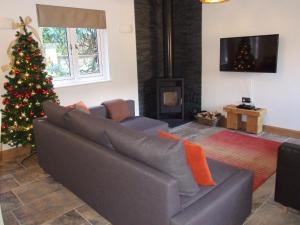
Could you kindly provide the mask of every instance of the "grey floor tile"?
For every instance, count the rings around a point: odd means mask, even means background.
[[[300,145],[300,139],[293,138],[289,138],[288,137],[287,142]]]
[[[274,194],[275,184],[276,174],[275,174],[272,176],[262,185],[253,193],[253,200],[252,211],[254,211],[258,208],[265,202],[271,198],[273,198]]]
[[[3,219],[4,225],[20,225],[13,214],[10,212],[6,213],[3,214]]]
[[[0,176],[0,193],[2,193],[7,192],[16,187],[19,186],[18,184],[12,176],[8,174],[9,175],[6,175]]]
[[[45,177],[30,183],[26,184],[16,188],[12,190],[19,198],[22,202],[26,204],[43,197],[48,194],[50,194],[61,189],[62,189],[62,185],[53,180],[53,178],[49,177]]]
[[[24,168],[25,167],[23,167],[15,162],[3,162],[1,163],[0,164],[0,176],[5,175],[11,174],[12,173],[17,170]]]
[[[87,225],[89,224],[83,217],[79,215],[76,211],[73,210],[51,221],[49,221],[43,224],[44,225]]]
[[[274,134],[264,132],[259,136],[261,137],[265,139],[266,139],[279,142],[283,142],[288,140],[288,137],[286,137]]]
[[[34,181],[40,178],[48,176],[44,171],[39,165],[35,165],[37,166],[33,166],[26,169],[20,169],[13,172],[12,174],[17,181],[22,184],[29,183]]]
[[[95,211],[93,209],[86,205],[82,206],[75,210],[81,215],[88,221],[93,225],[111,225],[111,223],[105,219],[105,218],[100,215]]]
[[[245,224],[246,225],[299,225],[300,223],[300,218],[298,215],[285,212],[282,208],[274,204],[271,204],[267,202],[267,203],[263,204],[256,212],[249,217]]]
[[[21,224],[28,225],[38,225],[50,220],[52,220],[77,207],[84,204],[81,200],[69,191],[65,189],[63,189],[56,192],[50,194],[29,204],[27,204],[13,211],[13,212],[17,219]]]
[[[21,206],[22,204],[16,196],[11,192],[7,192],[0,194],[0,201],[2,212],[5,213],[17,208]]]

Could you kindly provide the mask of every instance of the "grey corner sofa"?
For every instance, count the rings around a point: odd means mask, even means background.
[[[107,219],[114,225],[241,225],[251,212],[253,176],[251,172],[245,170],[241,170],[214,160],[208,160],[211,171],[217,185],[212,187],[207,187],[195,185],[185,158],[184,147],[181,142],[170,140],[138,131],[98,116],[86,114],[77,110],[71,110],[45,103],[44,108],[48,117],[44,119],[37,119],[33,122],[39,162],[42,168]]]

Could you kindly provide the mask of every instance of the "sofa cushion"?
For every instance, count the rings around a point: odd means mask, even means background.
[[[62,128],[68,129],[68,126],[65,121],[65,117],[67,113],[73,110],[73,109],[61,106],[51,101],[46,101],[42,103],[42,106],[45,113],[49,122],[53,123],[53,124]]]
[[[165,139],[165,138],[150,135],[132,130],[122,126],[121,127],[111,126],[106,131],[109,138],[116,151],[120,152],[129,157],[142,162],[152,167],[177,179],[179,187],[180,194],[190,196],[195,195],[199,190],[199,188],[195,181],[188,165],[184,151],[184,147],[182,143],[177,141]]]
[[[96,117],[78,110],[73,110],[68,113],[66,118],[66,122],[69,126],[70,130],[80,135],[97,143],[110,149],[113,149],[113,147],[107,136],[105,132],[105,129],[109,126],[116,126],[115,122],[100,117]]]
[[[199,185],[208,186],[213,186],[216,184],[214,180],[213,179],[211,172],[208,165],[204,150],[200,145],[196,144],[193,143],[187,140],[184,140],[178,137],[168,133],[160,131],[160,133],[159,131],[160,136],[174,140],[182,141],[184,143],[187,160],[192,172],[194,177],[196,181]]]
[[[119,122],[131,117],[128,104],[125,100],[119,99],[114,99],[116,100],[107,101],[102,103],[106,108],[107,109],[109,118],[115,121]]]
[[[87,106],[83,101],[80,101],[76,103],[68,106],[68,107],[72,109],[76,109],[78,110],[89,114],[90,112],[89,108]]]
[[[96,116],[100,116],[106,118],[108,118],[108,113],[106,107],[104,105],[100,105],[100,106],[93,107],[89,109],[91,114],[95,115]],[[135,104],[133,100],[126,100],[126,101],[128,104],[129,109],[130,113],[130,117],[135,117]]]
[[[138,131],[142,131],[146,133],[155,135],[159,131],[161,131],[168,132],[169,128],[167,123],[163,121],[153,119],[140,116],[142,117],[133,117],[121,122],[121,124],[127,127]]]

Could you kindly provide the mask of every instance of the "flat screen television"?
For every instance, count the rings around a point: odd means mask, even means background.
[[[221,38],[220,41],[220,71],[245,72],[275,73],[276,73],[277,69],[278,44],[279,42],[279,34],[273,34],[271,35],[249,36],[243,37]]]

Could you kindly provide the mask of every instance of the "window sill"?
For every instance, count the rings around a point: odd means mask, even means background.
[[[83,80],[59,80],[53,81],[54,88],[60,88],[67,87],[78,86],[92,84],[98,83],[109,82],[112,80],[110,79],[87,79]]]

